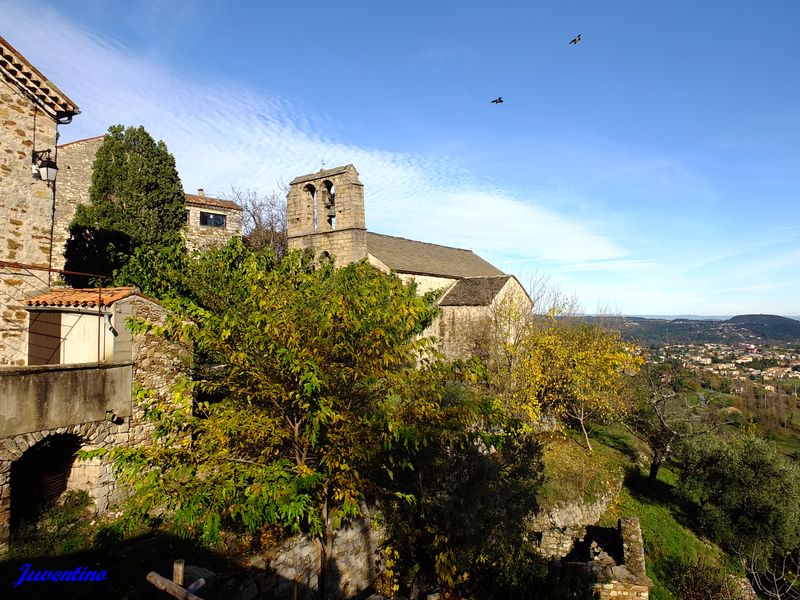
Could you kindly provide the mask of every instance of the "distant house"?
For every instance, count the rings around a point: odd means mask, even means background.
[[[90,202],[90,190],[93,165],[97,151],[104,139],[104,135],[67,143],[58,147],[63,174],[60,178],[57,194],[56,211],[56,228],[60,233],[58,239],[66,241],[69,227],[78,204]],[[186,216],[187,220],[186,243],[189,250],[204,250],[227,243],[232,237],[241,236],[243,227],[242,208],[232,201],[206,196],[203,189],[198,189],[197,194],[186,194]],[[61,268],[64,262],[62,245],[58,254]]]
[[[333,255],[338,266],[365,259],[380,271],[396,273],[404,282],[415,282],[419,294],[435,290],[441,291],[439,303],[441,314],[425,334],[437,337],[440,349],[450,357],[466,356],[476,351],[482,334],[501,305],[511,303],[514,310],[522,314],[533,309],[530,297],[515,277],[505,273],[469,250],[374,233],[366,230],[363,185],[353,164],[297,177],[291,182],[288,200],[288,248],[293,249],[312,249],[315,253]]]
[[[190,250],[205,250],[215,246],[225,245],[232,237],[242,235],[243,217],[243,209],[233,201],[205,196],[204,189],[198,189],[197,194],[186,194],[187,234],[186,238],[187,246]]]

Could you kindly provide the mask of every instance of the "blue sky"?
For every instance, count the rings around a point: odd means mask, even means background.
[[[208,194],[227,195],[232,186],[268,191],[300,174],[353,162],[365,186],[369,230],[471,249],[525,282],[543,276],[567,295],[575,295],[587,312],[604,309],[625,314],[735,314],[753,312],[800,315],[800,58],[794,30],[800,21],[800,1],[621,1],[476,2],[472,0],[297,2],[0,0],[0,33],[82,107],[82,114],[62,130],[62,142],[102,134],[110,124],[143,125],[173,151],[187,192],[202,186]],[[579,32],[584,40],[576,47],[567,42]],[[502,106],[488,103],[503,95]]]

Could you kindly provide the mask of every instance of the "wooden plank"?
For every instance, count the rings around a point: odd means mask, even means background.
[[[203,600],[203,599],[166,578],[152,571],[145,578],[158,589],[163,591],[175,598],[182,600]]]

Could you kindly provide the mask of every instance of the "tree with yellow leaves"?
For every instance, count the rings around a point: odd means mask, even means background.
[[[618,332],[575,318],[558,319],[552,311],[549,315],[540,317],[538,326],[529,328],[525,337],[515,350],[518,354],[515,366],[508,375],[513,382],[511,387],[515,392],[510,399],[510,411],[533,425],[543,413],[560,417],[580,426],[588,450],[592,450],[586,427],[590,419],[606,419],[624,414],[630,404],[627,388],[633,375],[638,371],[643,361],[634,348],[623,341]]]

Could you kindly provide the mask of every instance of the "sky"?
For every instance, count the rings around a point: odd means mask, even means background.
[[[269,193],[299,175],[352,162],[365,186],[367,228],[371,231],[470,249],[526,284],[540,279],[579,301],[585,312],[607,311],[630,315],[731,315],[749,313],[800,314],[800,53],[794,32],[800,20],[800,2],[736,0],[569,0],[480,2],[471,0],[342,1],[92,0],[0,0],[0,34],[81,107],[81,114],[61,130],[61,143],[101,135],[111,124],[142,125],[173,152],[186,192],[204,188],[207,195],[228,196],[233,188]],[[567,43],[581,33],[580,44]]]

